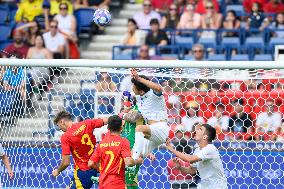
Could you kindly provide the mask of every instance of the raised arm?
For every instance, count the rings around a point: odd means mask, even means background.
[[[62,160],[58,168],[57,168],[52,171],[52,174],[55,178],[56,177],[70,165],[70,155],[63,155],[62,158]]]
[[[190,166],[186,167],[181,165],[180,161],[182,161],[178,158],[174,158],[173,161],[175,163],[175,167],[173,167],[179,170],[184,173],[193,175],[196,174],[197,169],[194,167]]]
[[[136,80],[142,83],[151,89],[155,92],[158,93],[162,93],[162,87],[159,85],[153,82],[140,77],[138,74],[136,69],[132,69],[131,72],[132,77]]]
[[[10,180],[11,179],[13,179],[14,178],[14,174],[11,167],[9,159],[7,155],[4,155],[1,157],[6,168],[8,172]]]

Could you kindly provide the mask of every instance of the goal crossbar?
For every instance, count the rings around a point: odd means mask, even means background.
[[[165,68],[212,68],[221,69],[223,68],[228,69],[284,69],[284,62],[278,61],[199,61],[177,60],[104,60],[82,59],[52,59],[52,61],[49,59],[14,59],[0,58],[0,66],[18,66],[45,67],[58,67],[56,66],[65,67],[93,67],[116,68],[152,68],[162,67]]]

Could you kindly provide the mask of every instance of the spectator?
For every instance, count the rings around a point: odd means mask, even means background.
[[[145,44],[151,46],[155,45],[160,46],[167,45],[168,43],[168,38],[166,32],[163,32],[165,31],[159,29],[159,23],[158,19],[152,19],[150,22],[151,27],[151,31],[147,34]]]
[[[127,75],[127,76],[123,78],[120,84],[119,91],[122,92],[127,91],[131,93],[131,94],[133,93],[132,90],[132,84],[131,79],[132,79],[131,75]]]
[[[186,130],[186,131],[191,132],[193,130],[193,126],[195,123],[199,123],[203,124],[204,123],[204,119],[200,116],[198,115],[199,109],[199,104],[197,102],[193,101],[190,101],[186,103],[184,107],[186,111],[186,116],[182,117],[182,126],[183,124]]]
[[[26,58],[26,57],[29,47],[24,43],[23,32],[19,30],[14,30],[13,35],[13,43],[7,46],[5,49],[6,52],[13,55],[17,55],[17,58]],[[3,54],[3,57],[7,57],[7,55]]]
[[[144,0],[143,5],[143,11],[139,12],[136,13],[133,18],[136,22],[140,30],[141,29],[150,29],[150,21],[155,18],[159,20],[160,22],[161,18],[160,14],[152,10],[152,5],[150,0]]]
[[[150,60],[151,58],[149,54],[149,46],[147,45],[142,45],[140,48],[138,58],[136,59],[141,60]]]
[[[270,27],[272,30],[275,29],[284,30],[284,13],[278,13],[276,17],[276,21],[272,23]],[[284,31],[274,31],[273,34],[274,37],[284,38]]]
[[[28,23],[16,28],[16,30],[24,31],[27,30],[27,35],[26,40],[25,40],[28,45],[30,46],[34,46],[35,44],[35,40],[36,36],[40,35],[41,33],[41,29],[39,23],[35,21]]]
[[[76,9],[85,8],[89,8],[89,5],[88,0],[75,0],[73,4],[75,11]]]
[[[163,16],[161,23],[160,29],[172,29],[172,30],[176,29],[180,19],[180,17],[178,13],[178,10],[176,4],[171,4],[169,10],[165,16]]]
[[[262,10],[265,4],[266,4],[268,0],[243,0],[243,6],[246,13],[251,13],[253,5],[253,3],[258,3],[260,7],[260,10]]]
[[[122,39],[122,44],[125,45],[131,45],[129,46],[136,45],[141,45],[143,44],[145,40],[145,36],[143,31],[139,30],[136,22],[133,18],[129,18],[128,21],[127,28],[128,26],[127,32]]]
[[[25,84],[25,74],[23,68],[19,67],[20,68],[13,66],[12,68],[8,68],[5,72],[3,78],[3,87],[5,91],[8,91],[13,95],[14,99],[13,103],[13,107],[19,107],[12,110],[12,115],[10,116],[17,116],[15,117],[22,116],[24,112],[24,101],[26,97]]]
[[[235,109],[235,114],[230,117],[229,124],[229,129],[227,129],[231,132],[250,132],[252,127],[253,123],[251,116],[245,112],[244,111],[244,103],[243,99],[237,99],[233,101],[234,111]]]
[[[216,106],[216,109],[214,113],[214,116],[208,119],[207,124],[211,125],[212,126],[216,129],[217,133],[224,132],[226,132],[228,130],[229,122],[229,116],[224,114],[225,108],[225,107],[222,103],[218,103],[214,106]]]
[[[53,19],[50,23],[49,27],[50,31],[43,34],[44,42],[46,46],[47,49],[53,54],[53,58],[58,59],[64,58],[65,46],[66,43],[64,37],[58,30],[58,21],[54,20]]]
[[[227,11],[227,14],[225,20],[223,22],[223,28],[226,29],[230,30],[233,29],[239,29],[241,25],[241,23],[239,19],[237,18],[236,13],[234,10],[231,10]],[[239,33],[237,32],[226,32],[225,35],[225,37],[238,37],[239,35]]]
[[[2,160],[8,172],[10,180],[14,178],[14,174],[10,164],[10,161],[7,155],[6,155],[1,143],[0,144],[0,157]]]
[[[64,3],[60,3],[59,6],[60,13],[55,16],[53,20],[57,20],[58,24],[58,28],[60,32],[64,35],[66,39],[71,41],[76,42],[77,41],[76,30],[77,25],[76,20],[76,19],[72,14],[68,14],[68,10],[69,8],[67,3],[63,2]]]
[[[185,134],[185,127],[182,125],[177,125],[175,128],[174,133],[175,131],[174,135],[175,134],[174,138],[172,139],[172,143],[173,142],[175,146],[179,144],[181,141],[182,140],[186,140],[187,142],[188,138]],[[189,152],[190,154],[190,151]]]
[[[250,31],[250,34],[256,35],[259,34],[261,35],[262,34],[261,32],[269,25],[269,21],[261,11],[260,9],[260,5],[257,3],[253,3],[252,10],[252,11],[247,21],[246,28],[248,30],[252,30],[250,29],[257,30],[259,31]]]
[[[265,107],[265,112],[260,113],[257,117],[256,124],[256,131],[258,132],[273,133],[279,130],[280,130],[281,126],[282,117],[280,113],[275,111],[276,106],[275,108],[274,100],[270,99],[269,98],[266,102]]]
[[[62,3],[64,3],[68,4],[68,14],[72,15],[73,13],[73,6],[71,2],[72,1],[66,0],[50,0],[50,4],[49,5],[50,9],[50,13],[51,15],[55,15],[60,13],[59,5]]]
[[[196,186],[195,180],[191,175],[186,173],[182,171],[181,167],[188,167],[190,164],[188,162],[182,161],[180,159],[179,164],[174,163],[175,159],[175,158],[168,161],[167,169],[169,174],[169,180],[171,185],[171,189],[188,189],[193,187]],[[174,142],[175,148],[177,151],[182,152],[188,154],[190,154],[192,150],[190,146],[188,144],[187,140],[183,139],[182,139],[177,143],[178,142]]]
[[[180,15],[185,11],[187,4],[187,0],[177,0],[176,3],[177,3],[178,11],[179,15]]]
[[[40,67],[32,67],[30,70],[31,75],[34,82],[34,85],[38,86],[39,91],[41,96],[42,96],[43,92],[48,90],[47,87],[47,82],[49,81],[50,75],[50,71],[48,68]],[[45,48],[44,40],[42,35],[37,35],[35,41],[35,46],[30,48],[27,55],[27,59],[52,59],[52,54],[49,50]],[[33,94],[30,94],[30,100]]]
[[[177,27],[179,29],[196,29],[200,28],[201,22],[201,18],[200,14],[194,12],[194,6],[190,4],[189,3],[186,7],[186,9],[181,16],[180,21]]]
[[[207,12],[207,7],[209,3],[211,5],[213,10],[214,10],[214,12],[218,13],[219,11],[219,5],[217,0],[199,0],[197,4],[196,9],[195,8],[196,13],[202,14],[206,14]]]
[[[264,5],[263,10],[266,13],[283,13],[284,11],[284,6],[283,2],[280,1],[282,0],[270,0],[269,2]]]
[[[159,13],[162,14],[166,14],[168,10],[168,6],[169,8],[171,4],[174,3],[174,0],[151,0],[151,3],[153,7],[153,11],[154,10]]]
[[[35,17],[41,15],[43,13],[42,6],[42,0],[25,0],[27,1],[22,1],[19,5],[19,7],[17,11],[15,16],[15,20],[16,22],[20,22],[24,19],[26,19],[31,22],[32,21],[33,21]]]
[[[174,78],[172,79],[167,82],[167,86],[170,86],[171,90],[171,92],[186,92],[190,91],[190,90],[193,86],[193,82],[191,80],[183,78]]]
[[[97,83],[95,85],[96,92],[113,92],[117,91],[117,87],[115,83],[111,80],[111,78],[108,74],[107,72],[102,72],[100,75],[100,76]]]
[[[193,56],[193,61],[201,61],[205,60],[205,49],[203,45],[201,44],[195,44],[193,47],[193,54],[194,58]]]
[[[202,29],[207,30],[205,29],[215,30],[220,28],[222,23],[222,14],[219,13],[215,11],[214,6],[211,2],[207,2],[206,5],[206,12],[201,17],[201,25]],[[201,35],[202,38],[215,38],[216,36],[216,32],[214,31],[203,31]]]

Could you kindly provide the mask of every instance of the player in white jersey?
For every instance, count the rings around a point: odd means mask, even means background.
[[[183,172],[190,174],[196,174],[197,169],[202,182],[198,184],[198,189],[226,189],[228,188],[227,184],[227,180],[225,176],[223,167],[218,150],[211,142],[215,139],[216,135],[216,130],[211,126],[207,124],[199,124],[196,128],[195,133],[195,137],[194,137],[197,142],[198,146],[193,155],[189,155],[176,151],[170,143],[170,141],[167,141],[167,148],[178,157],[173,161],[177,164],[175,167],[179,169]],[[192,165],[188,167],[182,167],[179,161],[180,159],[188,162]]]
[[[136,96],[137,103],[138,109],[141,113],[145,121],[146,125],[137,125],[136,128],[135,138],[135,142],[134,146],[132,150],[133,158],[136,159],[141,156],[144,157],[148,156],[149,154],[161,144],[165,143],[168,137],[169,133],[169,127],[167,123],[168,116],[167,114],[166,105],[161,86],[151,81],[145,76],[139,76],[136,70],[132,68],[131,73],[132,75],[133,91]]]
[[[4,164],[7,169],[9,176],[10,179],[13,179],[14,175],[13,171],[12,170],[8,156],[6,155],[1,143],[0,144],[0,160],[1,158]]]

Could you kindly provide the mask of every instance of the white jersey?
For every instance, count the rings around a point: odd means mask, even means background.
[[[5,152],[3,148],[1,142],[0,145],[0,157],[4,156],[5,154]]]
[[[201,182],[202,183],[198,184],[198,189],[218,189],[227,189],[227,180],[225,176],[223,167],[218,150],[217,149],[213,144],[208,144],[207,146],[201,149],[199,147],[194,151],[194,155],[198,156],[201,160],[201,161],[194,163],[192,166],[197,168],[201,178]]]
[[[160,94],[155,94],[153,90],[151,88],[150,91],[149,91],[142,96],[138,95],[136,97],[137,101],[138,109],[141,113],[142,114],[144,119],[147,120],[152,120],[156,121],[167,120],[168,118],[165,99],[162,93]]]

